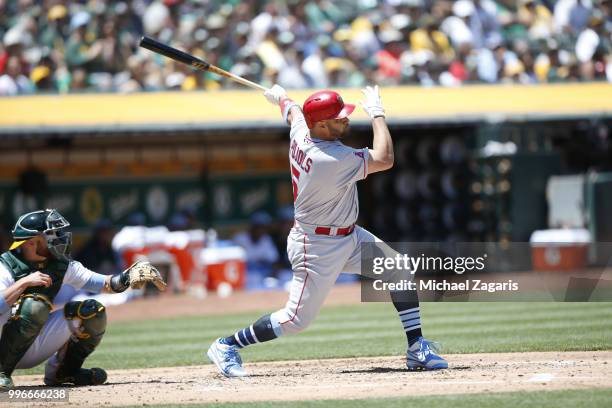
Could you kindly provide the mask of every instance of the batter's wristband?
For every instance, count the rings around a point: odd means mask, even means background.
[[[285,122],[288,123],[288,115],[291,108],[295,106],[299,107],[299,105],[291,99],[289,98],[282,98],[279,104],[281,111],[281,113]]]

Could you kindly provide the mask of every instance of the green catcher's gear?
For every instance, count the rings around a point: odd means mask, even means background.
[[[36,269],[20,258],[19,254],[9,251],[0,255],[0,262],[4,264],[11,273],[15,281],[17,281],[39,270],[41,272],[50,276],[52,281],[51,287],[38,286],[28,288],[23,294],[33,294],[35,293],[43,295],[52,302],[59,291],[61,287],[64,277],[69,265],[67,261],[51,259],[44,268]]]
[[[70,257],[70,252],[72,240],[71,232],[65,231],[70,224],[56,209],[48,209],[28,213],[21,216],[17,221],[12,231],[13,241],[10,250],[16,249],[28,239],[43,234],[46,239],[48,248],[51,254],[58,260],[68,261]]]
[[[17,303],[17,308],[15,313],[4,326],[0,340],[0,379],[3,377],[10,377],[15,367],[36,339],[47,320],[52,307],[51,301],[43,295],[39,294],[25,294],[20,297]]]
[[[73,331],[72,337],[58,353],[57,359],[58,363],[56,369],[46,372],[44,381],[46,385],[52,386],[69,383],[76,385],[96,385],[104,383],[107,377],[105,371],[99,368],[83,369],[82,365],[85,359],[93,352],[100,342],[105,332],[106,324],[106,310],[102,304],[93,299],[68,302],[64,308],[64,315],[67,320],[81,319],[80,327]]]

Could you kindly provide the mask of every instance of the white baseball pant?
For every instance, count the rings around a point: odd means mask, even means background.
[[[296,333],[306,328],[318,314],[330,290],[341,272],[357,274],[361,274],[361,243],[383,241],[365,229],[357,226],[351,234],[344,236],[331,236],[314,234],[314,227],[296,223],[288,237],[287,251],[293,270],[293,278],[290,289],[289,299],[284,308],[272,313],[271,320],[277,334],[285,335]]]
[[[76,319],[68,321],[64,318],[63,308],[51,312],[41,331],[33,343],[19,362],[17,363],[16,368],[21,369],[34,367],[53,356],[69,339],[72,334],[71,325],[76,328],[80,326],[80,319]]]

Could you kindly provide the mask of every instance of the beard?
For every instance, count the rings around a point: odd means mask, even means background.
[[[342,139],[346,136],[348,135],[349,131],[349,125],[347,125],[344,129],[340,130],[337,131],[336,139]]]

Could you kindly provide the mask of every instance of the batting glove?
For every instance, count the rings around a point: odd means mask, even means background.
[[[383,107],[381,98],[379,93],[379,89],[378,85],[374,86],[375,87],[368,86],[364,89],[362,91],[366,99],[360,103],[365,112],[369,115],[371,119],[378,117],[385,117],[385,111]]]
[[[274,105],[279,105],[282,99],[287,97],[287,93],[286,93],[285,89],[277,84],[276,83],[273,87],[265,91],[264,95],[268,101],[269,102]]]

